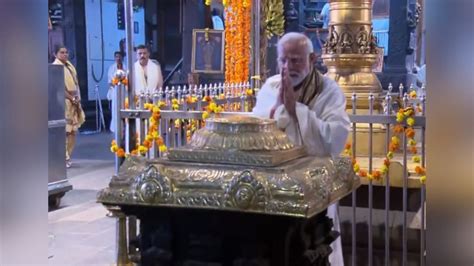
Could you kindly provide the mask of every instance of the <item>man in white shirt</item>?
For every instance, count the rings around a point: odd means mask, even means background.
[[[339,155],[344,147],[350,127],[350,121],[345,110],[346,104],[346,98],[342,91],[334,80],[324,76],[315,69],[314,64],[317,57],[313,50],[312,42],[304,35],[300,33],[291,32],[284,35],[278,42],[278,64],[280,68],[280,74],[271,77],[265,82],[257,96],[256,106],[253,110],[254,115],[275,119],[279,128],[285,131],[292,142],[305,147],[310,155],[319,156],[335,157]],[[329,258],[331,265],[343,265],[341,239],[337,238],[332,245],[333,251]],[[333,219],[335,231],[340,231],[339,220],[336,203],[328,208],[328,217]]]
[[[116,74],[117,70],[122,70],[126,72],[126,68],[124,63],[123,62],[123,54],[119,51],[115,51],[114,56],[115,62],[109,67],[108,72],[108,79],[109,89],[107,95],[107,99],[112,102],[111,115],[111,119],[110,130],[111,132],[115,132],[115,121],[116,117],[115,116],[114,111],[116,107],[115,86],[114,86],[112,81]]]
[[[160,64],[156,63],[149,59],[150,54],[148,48],[144,45],[138,45],[136,51],[137,49],[137,60],[134,65],[134,72],[135,78],[134,86],[135,94],[137,96],[143,92],[147,92],[151,94],[155,92],[163,86],[163,79]]]

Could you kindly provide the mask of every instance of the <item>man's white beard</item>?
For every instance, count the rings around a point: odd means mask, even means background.
[[[297,86],[302,83],[304,79],[309,75],[310,71],[304,71],[306,72],[298,73],[298,77],[293,78],[293,77],[290,76],[290,80],[291,84],[293,87]]]

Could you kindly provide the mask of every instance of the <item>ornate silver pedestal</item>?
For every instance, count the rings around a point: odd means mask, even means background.
[[[101,191],[97,200],[107,206],[119,206],[126,213],[141,216],[141,223],[148,223],[144,220],[156,221],[161,219],[160,212],[172,216],[179,212],[188,211],[197,217],[204,212],[208,211],[214,215],[246,217],[254,217],[256,222],[260,217],[277,216],[295,219],[299,222],[317,217],[319,213],[324,212],[329,205],[350,193],[360,185],[360,181],[354,173],[350,159],[341,158],[333,159],[307,156],[303,147],[295,147],[285,134],[277,128],[275,121],[248,117],[232,117],[208,119],[205,127],[197,131],[188,145],[170,150],[167,158],[148,160],[136,157],[128,158],[121,168],[118,176],[113,177],[109,187]],[[156,232],[151,229],[145,229],[141,232]],[[330,233],[330,225],[326,232]]]

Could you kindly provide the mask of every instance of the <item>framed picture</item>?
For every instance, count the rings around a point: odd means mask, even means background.
[[[377,73],[381,73],[383,71],[384,57],[384,48],[382,47],[377,47],[377,58],[376,62],[373,67],[373,72]]]
[[[224,32],[223,30],[199,29],[193,29],[192,47],[191,70],[192,73],[213,73],[217,74],[224,73],[224,47],[225,43]]]

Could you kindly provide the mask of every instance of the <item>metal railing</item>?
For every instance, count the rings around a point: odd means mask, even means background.
[[[116,92],[120,103],[116,105],[117,122],[116,127],[120,129],[126,128],[127,120],[137,119],[139,137],[142,141],[150,126],[149,120],[153,113],[143,107],[148,103],[152,103],[156,105],[162,102],[165,106],[161,108],[161,114],[158,132],[168,147],[175,147],[186,145],[189,138],[189,129],[192,125],[197,131],[202,125],[202,119],[203,109],[210,103],[209,99],[219,105],[226,105],[226,112],[221,113],[222,116],[241,114],[249,114],[255,103],[255,96],[258,92],[250,89],[250,82],[235,84],[206,84],[189,88],[185,87],[167,87],[154,93],[140,94],[137,99],[137,109],[125,109],[125,89],[123,85],[118,85]],[[373,136],[374,132],[374,126],[385,128],[385,153],[388,149],[392,135],[390,127],[397,124],[396,109],[406,107],[410,105],[419,105],[422,111],[413,117],[415,122],[414,126],[421,134],[420,148],[421,166],[425,167],[425,99],[424,87],[417,99],[409,98],[409,94],[393,93],[391,84],[384,95],[369,94],[368,99],[360,99],[356,93],[351,94],[352,109],[348,110],[352,128],[352,155],[355,160],[362,156],[368,158],[368,164],[364,166],[371,174],[373,170],[374,150]],[[401,149],[397,156],[403,168],[402,185],[403,197],[402,222],[402,244],[401,265],[407,265],[407,246],[408,180],[410,173],[408,161],[407,139],[403,133]],[[390,194],[392,174],[389,170],[382,183],[385,188],[384,198],[385,202],[384,215],[384,265],[391,265],[391,259],[396,259],[392,253],[391,242],[391,223],[392,211],[390,207]],[[368,227],[367,262],[362,264],[373,265],[374,259],[373,240],[374,236],[373,227],[374,208],[373,204],[374,186],[373,180],[369,179],[367,183],[368,193],[368,216],[366,222]],[[352,201],[351,212],[351,265],[357,265],[357,257],[365,258],[366,254],[357,253],[357,237],[356,216],[362,207],[357,206],[358,191],[354,191],[350,197]],[[419,264],[425,266],[425,194],[426,188],[423,182],[419,183],[421,224],[419,230],[420,249]],[[118,145],[124,147],[131,137],[126,134],[127,130],[116,130],[116,140]],[[364,129],[368,128],[368,143],[356,143],[359,125],[364,125]],[[358,114],[357,100],[369,100],[368,114]],[[154,158],[162,155],[155,143],[152,148],[146,153],[147,158]],[[358,145],[368,145],[368,154],[357,154]],[[116,157],[116,174],[121,162],[120,158]],[[177,101],[179,105],[172,109],[173,101]],[[373,107],[381,104],[383,111]],[[399,89],[402,93],[405,89],[400,85]],[[406,122],[402,125],[407,128]]]

